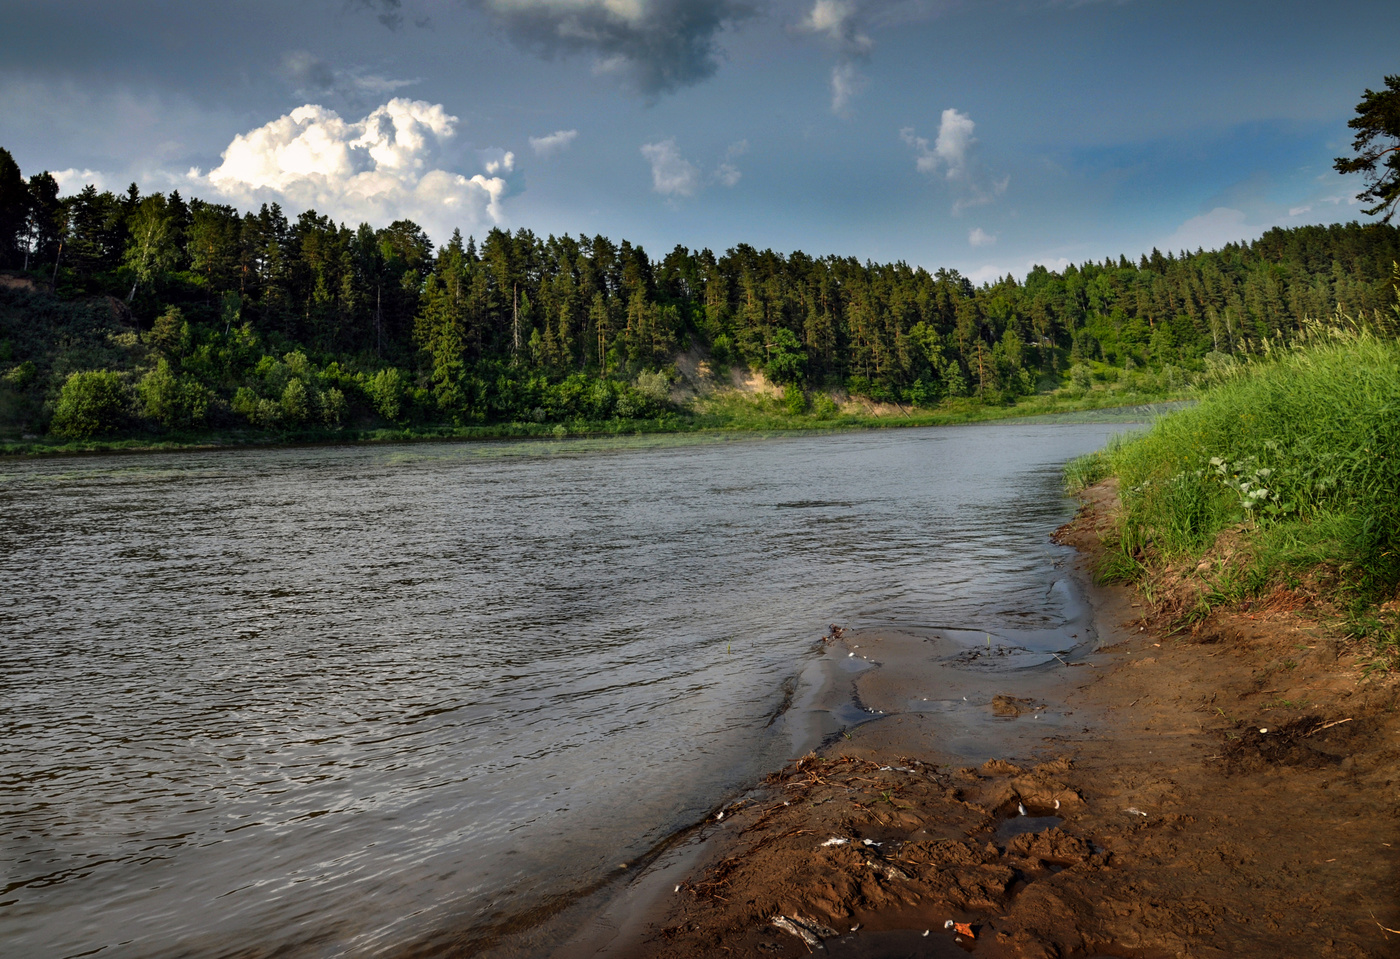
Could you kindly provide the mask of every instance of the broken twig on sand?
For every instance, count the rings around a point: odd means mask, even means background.
[[[1353,721],[1353,718],[1349,718],[1325,723],[1315,728],[1305,735],[1310,736],[1319,731],[1324,730],[1339,725]]]

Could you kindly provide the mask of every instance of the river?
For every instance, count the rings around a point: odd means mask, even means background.
[[[1036,422],[827,435],[656,437],[580,441],[273,449],[0,462],[0,955],[35,957],[301,957],[386,955],[435,931],[496,926],[591,887],[776,766],[816,745],[823,726],[782,715],[827,626],[931,626],[999,636],[1056,627],[1064,619],[1062,552],[1046,536],[1073,511],[1060,489],[1061,464],[1104,443],[1122,425]]]

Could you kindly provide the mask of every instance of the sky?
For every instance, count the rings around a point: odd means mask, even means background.
[[[411,218],[441,244],[455,227],[479,237],[492,227],[628,239],[658,259],[677,245],[720,252],[737,245],[957,269],[977,282],[1111,256],[1213,248],[1281,226],[1366,220],[1354,198],[1362,182],[1333,172],[1333,158],[1350,153],[1349,121],[1362,94],[1400,69],[1400,6],[1392,0],[1250,0],[226,0],[218,4],[108,0],[0,0],[0,141],[27,175],[49,169],[68,193],[83,187],[172,191],[250,209],[275,200],[292,214],[311,207],[351,226]]]

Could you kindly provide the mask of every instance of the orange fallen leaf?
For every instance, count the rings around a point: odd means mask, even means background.
[[[953,926],[955,933],[975,939],[975,934],[970,923],[963,923],[955,922]]]

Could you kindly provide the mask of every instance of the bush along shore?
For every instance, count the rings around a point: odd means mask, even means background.
[[[1338,314],[1333,324],[1315,324],[1289,346],[1223,372],[1201,392],[1199,403],[1160,419],[1149,431],[1069,464],[1066,477],[1072,489],[1082,489],[1109,476],[1117,480],[1120,506],[1096,572],[1103,581],[1134,582],[1176,631],[1197,630],[1217,609],[1297,608],[1338,626],[1354,639],[1369,669],[1393,669],[1400,660],[1400,344],[1400,277],[1397,273],[1397,305],[1364,319]]]

